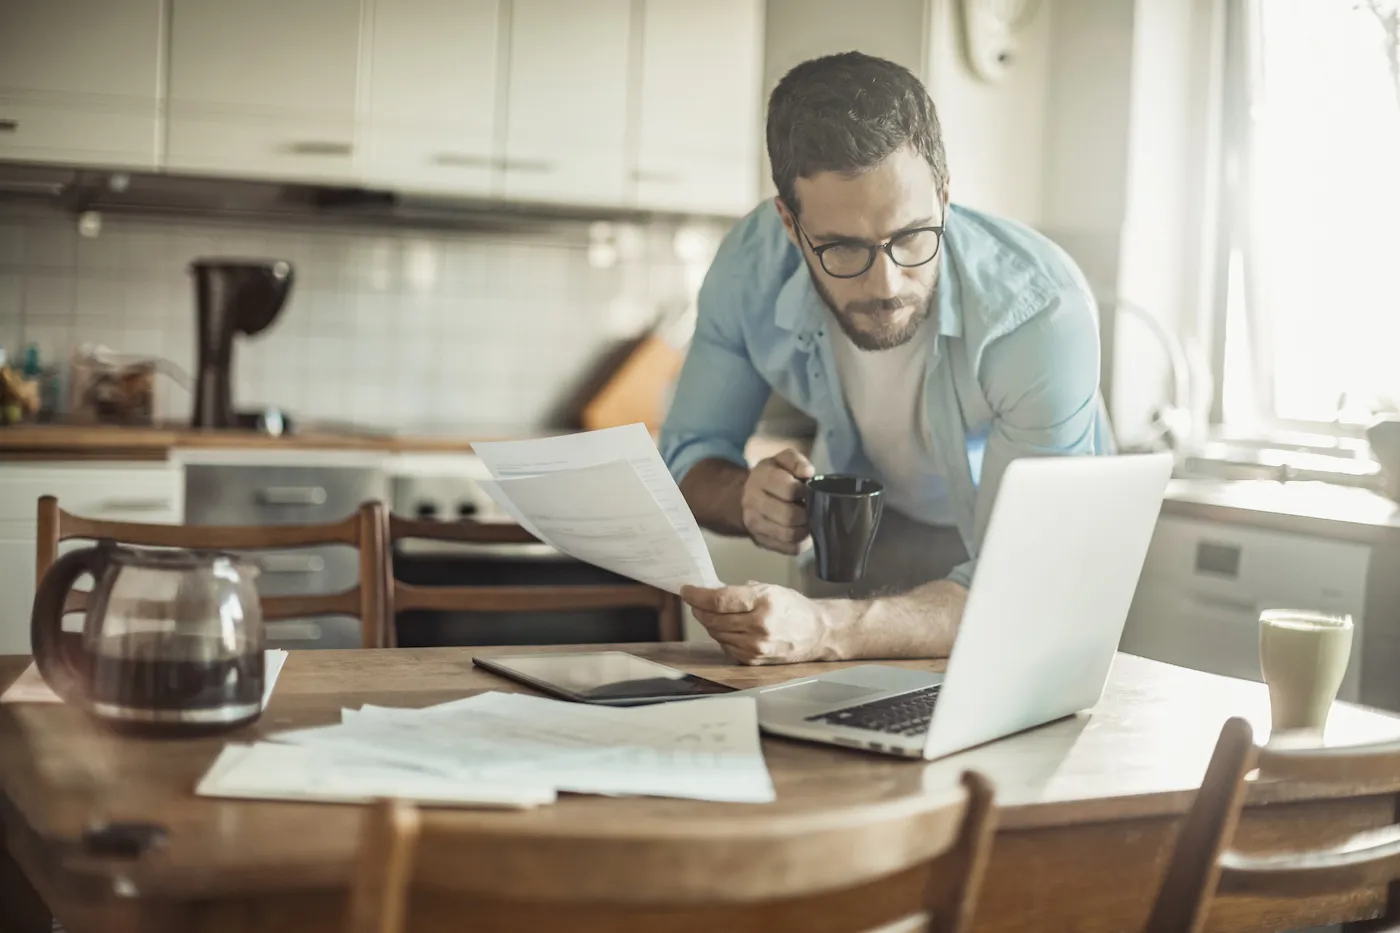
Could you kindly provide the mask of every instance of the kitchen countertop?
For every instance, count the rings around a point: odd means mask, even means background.
[[[493,440],[519,440],[570,432],[566,429],[484,424],[409,426],[397,429],[312,426],[281,438],[237,429],[194,429],[179,425],[144,427],[89,425],[38,424],[0,427],[0,461],[111,460],[166,460],[173,451],[339,451],[396,454],[470,454],[474,442]],[[790,446],[809,452],[808,440],[758,435],[751,440],[747,451],[751,461],[762,459]]]
[[[1163,514],[1212,521],[1229,522],[1293,533],[1368,543],[1389,542],[1400,543],[1400,504],[1368,489],[1320,482],[1288,482],[1206,479],[1174,479],[1169,483],[1162,509]]]
[[[474,441],[516,439],[558,433],[545,430],[464,426],[451,429],[436,428],[398,431],[353,428],[335,429],[313,428],[279,437],[237,429],[194,429],[182,426],[131,427],[99,425],[13,425],[0,429],[0,459],[165,459],[173,449],[320,450],[469,453]]]

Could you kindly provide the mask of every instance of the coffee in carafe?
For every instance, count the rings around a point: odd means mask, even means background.
[[[264,684],[264,637],[260,605],[254,585],[256,567],[230,554],[132,549],[105,544],[65,554],[48,571],[36,592],[31,639],[39,672],[58,696],[112,727],[151,734],[185,735],[223,731],[249,724],[260,716]],[[89,572],[95,581],[81,633],[62,631],[62,611],[75,580]]]

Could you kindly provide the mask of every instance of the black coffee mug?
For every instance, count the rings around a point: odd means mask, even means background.
[[[883,505],[883,486],[877,480],[849,474],[827,474],[813,477],[806,482],[805,497],[809,529],[813,541],[819,578],[828,582],[850,583],[858,581],[864,574],[867,558],[879,524]]]

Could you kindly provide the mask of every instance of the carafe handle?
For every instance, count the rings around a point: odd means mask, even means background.
[[[74,584],[83,573],[90,573],[99,584],[107,566],[107,557],[101,547],[88,547],[64,554],[50,567],[37,587],[31,618],[31,639],[33,655],[40,674],[52,690],[65,702],[76,705],[86,705],[86,681],[89,665],[82,634],[63,632],[62,623],[67,598]]]

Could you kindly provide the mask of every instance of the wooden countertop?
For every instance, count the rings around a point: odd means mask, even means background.
[[[81,460],[85,459],[166,460],[172,450],[321,450],[396,453],[470,453],[474,442],[521,439],[567,433],[567,429],[465,425],[454,429],[387,431],[367,429],[338,431],[310,429],[281,437],[234,429],[195,429],[179,426],[157,427],[127,427],[96,425],[20,425],[0,428],[0,462],[22,460]],[[810,446],[808,441],[756,435],[749,444],[748,455],[755,461],[772,455],[792,445],[806,452]]]
[[[553,433],[541,430],[475,429],[463,428],[461,433],[396,433],[347,430],[343,432],[312,429],[281,437],[234,429],[193,429],[185,427],[128,427],[97,425],[20,425],[0,428],[0,459],[165,459],[173,449],[326,450],[470,453],[473,441],[512,439]]]

